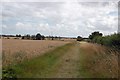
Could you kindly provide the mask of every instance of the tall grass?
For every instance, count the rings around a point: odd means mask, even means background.
[[[85,44],[81,44],[81,59],[80,63],[81,61],[80,69],[81,67],[80,71],[82,74],[80,75],[86,76],[88,78],[118,78],[118,55],[117,55],[119,52],[111,50],[111,49],[100,45],[87,43]]]
[[[21,63],[24,59],[27,59],[27,53],[23,51],[19,51],[14,53],[15,54],[11,54],[10,50],[9,52],[7,52],[3,50],[2,53],[2,63],[3,67],[4,67],[17,64],[17,63]]]

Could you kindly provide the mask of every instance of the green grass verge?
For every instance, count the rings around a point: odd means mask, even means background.
[[[51,51],[45,53],[44,55],[40,56],[37,57],[30,60],[26,60],[19,64],[12,66],[9,67],[11,68],[15,71],[15,75],[16,74],[18,78],[41,78],[48,77],[48,76],[52,71],[55,67],[55,66],[57,63],[57,62],[60,58],[61,57],[66,53],[73,44],[74,43],[71,43],[67,44],[63,46],[57,48]]]

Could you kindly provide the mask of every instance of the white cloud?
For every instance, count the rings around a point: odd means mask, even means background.
[[[2,25],[2,29],[3,27],[4,29],[8,27],[6,25]]]
[[[8,26],[11,21],[13,26],[14,24],[19,32],[28,32],[35,33],[36,31],[46,35],[51,35],[70,36],[75,36],[79,35],[88,36],[89,34],[90,33],[96,30],[98,30],[104,33],[104,34],[114,32],[118,31],[117,30],[117,15],[113,13],[117,13],[117,4],[114,2],[102,2],[98,3],[94,2],[88,2],[84,3],[76,2],[66,2],[62,3],[48,2],[41,2],[37,3],[4,3],[3,8],[3,16],[5,17],[4,22],[4,24],[5,22]]]
[[[39,12],[35,12],[34,15],[34,16],[40,18],[44,18],[42,19],[47,18]]]
[[[16,30],[20,31],[18,30],[23,31],[29,31],[34,30],[34,28],[30,23],[26,23],[18,22],[16,24]]]

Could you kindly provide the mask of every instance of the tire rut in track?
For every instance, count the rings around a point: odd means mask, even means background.
[[[67,51],[69,52],[65,52],[67,53],[59,60],[58,64],[53,72],[53,74],[49,77],[62,78],[75,78],[79,77],[79,65],[78,67],[79,63],[79,59],[80,53],[79,49],[80,51],[79,47],[79,43],[75,43],[75,45],[70,48],[71,49]]]

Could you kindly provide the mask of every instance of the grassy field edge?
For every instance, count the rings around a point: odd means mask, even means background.
[[[112,52],[107,52],[109,51],[109,47],[108,50],[106,48],[105,50],[103,46],[87,43],[81,43],[80,46],[80,66],[79,64],[80,68],[79,66],[80,70],[79,71],[81,76],[85,78],[118,78],[118,56],[115,54],[118,52],[110,51]]]
[[[26,60],[19,64],[12,66],[6,67],[8,68],[12,68],[15,72],[16,76],[22,78],[38,78],[36,77],[40,78],[39,77],[43,78],[50,74],[50,73],[56,64],[57,62],[60,58],[61,57],[67,52],[65,51],[70,49],[69,48],[73,45],[75,44],[73,43],[69,43],[67,44],[66,44],[62,46],[58,47],[53,50],[46,52],[44,55],[40,56],[37,57],[30,60]],[[7,75],[5,76],[9,76],[11,75]]]

